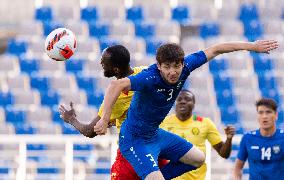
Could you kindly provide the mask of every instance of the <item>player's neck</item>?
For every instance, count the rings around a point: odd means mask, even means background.
[[[276,131],[276,127],[275,126],[269,129],[261,129],[260,127],[260,134],[265,137],[269,137],[273,136]]]
[[[121,79],[126,77],[129,76],[134,73],[134,70],[130,67],[128,67],[127,71],[124,72],[126,73],[121,73],[117,75],[116,76],[117,79]]]
[[[192,113],[188,113],[180,114],[177,113],[176,115],[179,120],[184,121],[188,120],[192,115]]]

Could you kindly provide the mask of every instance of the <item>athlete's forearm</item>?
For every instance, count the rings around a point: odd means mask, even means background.
[[[70,121],[70,124],[74,126],[80,133],[87,137],[92,138],[96,136],[97,135],[94,131],[94,127],[96,124],[100,119],[100,118],[98,115],[97,117],[93,119],[91,123],[87,124],[84,124],[80,122],[75,118],[72,119],[72,121]]]
[[[236,180],[241,180],[242,176],[242,172],[244,165],[245,162],[238,159],[237,158],[233,172],[233,179]]]
[[[233,180],[241,180],[242,176],[241,170],[238,170],[234,169],[233,176]]]
[[[204,51],[207,57],[208,62],[209,61],[215,57],[221,54],[228,53],[241,50],[256,51],[257,49],[255,48],[257,48],[254,42],[224,42],[226,43],[222,43],[214,45],[213,46],[208,48]]]
[[[104,120],[109,121],[110,119],[111,114],[113,105],[114,105],[120,94],[123,90],[129,90],[130,88],[130,80],[127,78],[123,78],[123,79],[112,81],[110,85],[108,87],[106,91],[106,93],[104,99],[103,115],[102,116]],[[106,123],[108,123],[107,121]]]
[[[230,52],[242,50],[255,51],[257,50],[254,42],[228,42],[224,43],[218,44],[215,46],[215,52],[217,55],[225,53],[229,53]]]
[[[232,142],[232,138],[227,138],[225,142],[225,143],[222,144],[222,147],[221,147],[219,152],[218,152],[220,156],[227,159],[228,158],[229,158],[231,152]]]

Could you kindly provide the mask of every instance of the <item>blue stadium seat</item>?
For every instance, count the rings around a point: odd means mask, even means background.
[[[6,121],[10,123],[15,124],[15,125],[18,124],[22,125],[26,120],[26,113],[24,111],[16,110],[8,108],[6,108],[5,113],[6,117]]]
[[[88,104],[96,107],[99,108],[99,107],[103,101],[104,97],[104,96],[105,95],[101,94],[98,95],[93,93],[89,93],[88,92],[87,97]]]
[[[250,20],[252,21],[245,22],[244,25],[244,35],[249,39],[247,40],[253,41],[259,38],[263,35],[264,31],[263,24],[258,20]]]
[[[79,134],[81,133],[72,126],[72,125],[65,123],[64,123],[62,127],[62,133],[65,134]]]
[[[276,87],[274,90],[274,88],[268,89],[264,87],[264,88],[261,89],[262,98],[263,97],[270,98],[274,99],[277,103],[277,104],[281,104],[282,103],[281,100],[281,96]]]
[[[91,36],[99,39],[107,36],[110,34],[110,28],[108,24],[94,22],[90,22],[89,25],[89,35]]]
[[[259,15],[257,6],[255,5],[257,4],[242,4],[240,8],[240,10],[239,19],[244,22],[254,20],[259,19]]]
[[[76,160],[79,161],[87,163],[89,160],[89,156],[76,156],[75,154],[74,158],[75,162]]]
[[[0,174],[8,174],[9,172],[9,168],[7,167],[0,167]]]
[[[43,24],[44,34],[45,36],[49,35],[49,33],[55,29],[64,27],[62,24],[54,21],[50,21],[52,22],[44,22]]]
[[[43,168],[37,168],[37,173],[44,174],[58,174],[59,173],[59,169],[58,168],[50,167],[45,167]]]
[[[46,150],[47,148],[46,144],[27,144],[27,150],[33,150],[31,151],[36,150]]]
[[[82,89],[88,92],[94,92],[96,89],[96,79],[94,77],[82,76],[80,75],[76,77],[78,87],[81,89]]]
[[[97,8],[95,7],[88,6],[88,7],[81,9],[81,19],[86,21],[89,22],[96,21],[98,19],[98,15]]]
[[[236,144],[232,144],[232,150],[239,150],[239,145]]]
[[[229,66],[228,63],[226,59],[215,59],[217,60],[210,61],[209,64],[209,68],[211,73],[215,74],[219,74],[219,73],[227,70]]]
[[[53,106],[55,107],[51,108],[52,114],[52,119],[54,123],[59,124],[60,124],[62,127],[64,123],[65,123],[63,119],[60,118],[60,114],[58,110],[58,106]]]
[[[105,48],[115,45],[120,44],[118,41],[111,38],[101,38],[99,42],[100,42],[100,47],[101,53]]]
[[[146,53],[149,55],[155,55],[157,50],[161,45],[162,43],[163,45],[163,41],[155,38],[149,38],[151,39],[146,39]]]
[[[60,98],[58,94],[59,93],[57,93],[54,91],[42,91],[40,92],[41,98],[41,103],[42,105],[51,107],[55,105],[59,104],[59,100]]]
[[[214,86],[216,91],[220,91],[224,89],[227,89],[232,90],[233,86],[232,79],[229,77],[225,75],[220,74],[216,74],[214,77],[213,75],[214,79]]]
[[[39,77],[35,75],[32,75],[30,78],[31,87],[39,90],[40,91],[46,91],[50,89],[50,83],[48,78],[46,77]]]
[[[85,60],[81,59],[71,59],[67,61],[66,60],[65,67],[67,72],[78,73],[82,72],[83,71],[84,63],[85,65]]]
[[[18,56],[26,52],[27,50],[27,46],[28,46],[26,42],[13,39],[8,42],[7,52],[11,54],[18,55]]]
[[[220,107],[221,117],[221,121],[225,124],[237,124],[239,121],[239,114],[237,110],[234,106],[229,107],[221,108]]]
[[[222,91],[218,91],[216,92],[217,98],[217,103],[219,107],[223,107],[223,108],[231,106],[234,106],[235,104],[235,98],[232,91],[230,90],[220,90]]]
[[[277,82],[276,78],[271,75],[267,74],[259,74],[258,77],[259,87],[261,91],[266,91],[274,89],[277,89]]]
[[[52,21],[53,19],[53,13],[51,7],[43,7],[36,9],[35,15],[35,19],[40,21],[45,22]]]
[[[14,103],[14,99],[13,95],[9,92],[8,93],[4,92],[0,92],[0,100],[1,98],[0,102],[0,106],[5,107],[8,105],[12,105]]]
[[[143,23],[139,23],[135,24],[135,35],[139,37],[145,38],[149,38],[155,35],[155,28],[154,24],[146,22],[141,22]]]
[[[94,173],[99,174],[110,174],[110,168],[98,168],[94,170]]]
[[[35,129],[28,124],[24,123],[26,124],[19,124],[15,125],[15,133],[18,134],[34,134],[36,133],[36,129]]]
[[[178,6],[173,9],[172,10],[172,19],[177,21],[178,22],[182,24],[182,23],[186,23],[190,18],[190,11],[188,7],[186,6]]]
[[[278,113],[278,120],[276,122],[278,125],[283,123],[284,121],[284,111],[283,110],[279,110]]]
[[[21,70],[22,72],[30,74],[33,72],[37,72],[39,69],[39,61],[34,59],[26,59],[20,58],[20,62],[19,60]]]
[[[273,70],[273,60],[271,59],[267,56],[262,55],[258,54],[255,54],[253,55],[254,69],[257,74],[263,74],[267,71],[269,71]]]
[[[144,12],[142,7],[133,6],[135,7],[132,7],[128,9],[127,10],[127,19],[132,21],[136,23],[139,22],[141,22],[144,18],[144,14],[143,16]]]
[[[74,144],[73,146],[73,150],[86,151],[90,151],[94,149],[94,145],[90,144]]]
[[[200,37],[201,37],[205,39],[209,37],[216,36],[220,34],[220,29],[219,24],[212,22],[208,23],[205,23],[201,24],[200,29]]]
[[[46,159],[48,158],[41,156],[29,156],[28,155],[27,160],[30,160],[38,162],[43,162],[45,158]]]

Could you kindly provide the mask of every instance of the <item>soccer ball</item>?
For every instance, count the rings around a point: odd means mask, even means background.
[[[47,37],[45,43],[45,50],[48,56],[52,59],[56,61],[64,61],[69,59],[74,53],[76,49],[77,45],[76,38],[74,34],[71,30],[64,28],[60,28],[53,30]]]

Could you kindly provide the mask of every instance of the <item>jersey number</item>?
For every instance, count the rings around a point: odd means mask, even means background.
[[[173,93],[173,89],[171,89],[167,92],[169,92],[169,96],[171,96],[166,100],[168,101],[172,99]]]
[[[265,147],[264,147],[262,148],[261,149],[261,154],[262,152],[261,156],[261,160],[265,160],[266,157],[266,160],[270,160],[271,154],[271,147],[268,147],[266,150]]]
[[[153,167],[154,167],[158,166],[153,157],[151,154],[148,154],[145,156],[150,158],[150,161],[154,162],[153,163]]]

